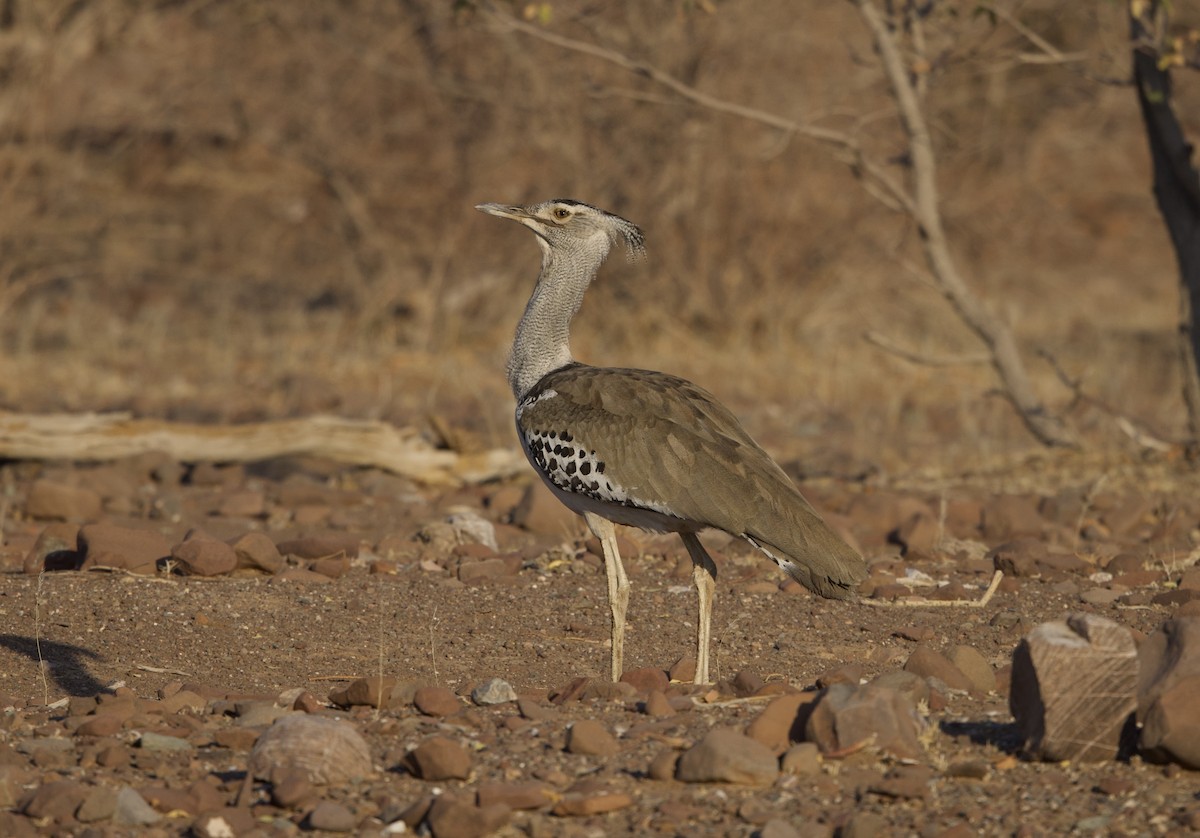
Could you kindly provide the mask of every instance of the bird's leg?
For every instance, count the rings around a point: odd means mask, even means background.
[[[697,661],[694,683],[705,684],[709,682],[709,652],[711,636],[711,618],[717,568],[695,533],[680,533],[681,537],[693,562],[693,577],[697,588],[698,606]]]
[[[601,543],[608,585],[608,595],[612,618],[612,656],[611,661],[613,682],[619,681],[623,673],[623,648],[626,614],[629,597],[630,584],[621,560],[616,540],[614,524],[607,519],[590,512],[584,512],[584,518],[591,531]]]

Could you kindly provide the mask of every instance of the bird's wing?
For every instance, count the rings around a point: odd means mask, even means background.
[[[817,514],[782,470],[744,430],[734,415],[703,389],[681,378],[650,371],[592,367],[576,364],[546,375],[518,406],[518,428],[526,440],[540,440],[557,465],[565,454],[587,458],[591,467],[586,482],[577,481],[567,490],[608,492],[609,500],[649,509],[700,525],[714,527],[751,540],[807,587],[822,596],[843,597],[866,575],[864,562]],[[596,480],[594,468],[601,463],[603,480]]]

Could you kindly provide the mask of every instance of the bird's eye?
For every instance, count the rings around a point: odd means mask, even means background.
[[[565,208],[559,207],[553,211],[553,215],[559,219],[564,219],[569,218],[571,214],[569,210]]]

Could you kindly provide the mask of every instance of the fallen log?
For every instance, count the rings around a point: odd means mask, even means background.
[[[47,414],[43,415],[0,413],[0,458],[96,461],[105,461],[159,451],[183,462],[245,462],[300,455],[322,457],[350,465],[376,467],[429,484],[473,483],[515,475],[528,467],[517,450],[494,449],[465,453],[435,448],[413,428],[397,427],[384,422],[347,419],[322,415],[293,419],[229,425],[181,423],[150,419],[137,419],[126,413]]]

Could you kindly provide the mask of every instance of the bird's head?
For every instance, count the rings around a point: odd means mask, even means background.
[[[528,227],[535,233],[546,256],[588,254],[603,259],[613,243],[624,244],[632,260],[644,256],[644,236],[640,228],[623,218],[585,203],[569,199],[554,199],[526,206],[486,203],[477,205],[476,209],[486,213],[516,221]]]

